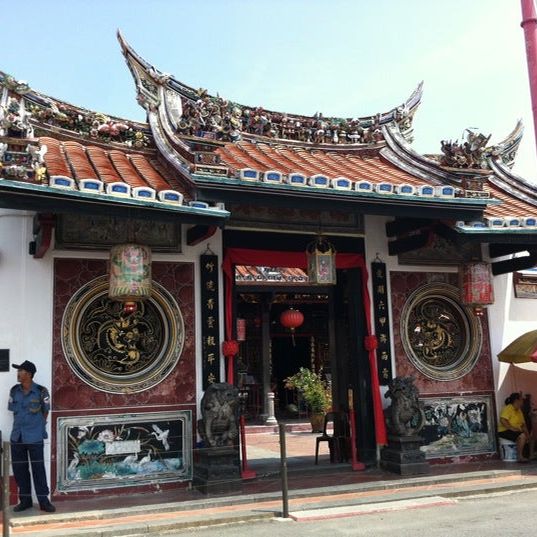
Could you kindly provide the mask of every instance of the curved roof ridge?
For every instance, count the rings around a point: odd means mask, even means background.
[[[196,136],[226,141],[237,141],[242,135],[246,139],[261,139],[269,143],[317,145],[321,148],[336,147],[355,148],[382,144],[381,126],[395,122],[406,136],[411,136],[413,115],[421,101],[424,82],[419,83],[410,96],[401,104],[385,112],[359,117],[330,117],[317,114],[311,116],[267,110],[259,106],[249,106],[222,99],[218,94],[214,96],[202,89],[196,90],[157,69],[138,54],[127,42],[118,29],[118,38],[123,54],[137,86],[139,104],[147,110],[165,109],[172,124],[177,123],[178,136]]]
[[[413,149],[396,126],[392,125],[382,127],[387,146],[380,151],[380,155],[389,162],[403,170],[419,178],[429,182],[432,180],[439,184],[450,184],[456,186],[460,186],[460,179],[447,171],[437,162],[422,155]]]
[[[496,186],[512,196],[516,197],[526,202],[537,206],[537,186],[518,175],[513,172],[507,165],[500,161],[493,159],[489,159],[489,165],[495,174],[488,179]]]
[[[523,136],[524,128],[522,119],[518,119],[512,131],[500,142],[486,149],[487,153],[487,156],[492,157],[500,158],[503,163],[510,168],[513,166],[519,146]]]

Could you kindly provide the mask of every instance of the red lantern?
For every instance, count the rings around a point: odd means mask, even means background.
[[[222,352],[225,357],[230,358],[231,358],[237,354],[238,354],[239,350],[239,343],[235,340],[226,340],[222,342]]]
[[[290,329],[292,335],[292,339],[293,347],[295,343],[294,338],[294,333],[295,329],[299,327],[303,324],[304,320],[304,315],[300,311],[290,308],[282,312],[280,316],[280,321],[281,325],[285,327]]]
[[[304,315],[298,310],[292,309],[294,308],[290,308],[281,313],[280,318],[280,322],[285,328],[289,328],[292,332],[303,324],[304,320]]]
[[[461,302],[465,305],[473,307],[476,315],[481,316],[484,312],[483,307],[494,303],[494,294],[490,264],[485,262],[471,262],[460,265],[459,272],[459,284],[461,291]]]

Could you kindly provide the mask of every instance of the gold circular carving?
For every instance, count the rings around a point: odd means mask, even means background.
[[[85,285],[74,294],[67,305],[62,320],[62,344],[65,357],[72,370],[81,380],[99,390],[111,393],[133,393],[146,390],[161,382],[177,366],[184,344],[184,322],[178,305],[172,296],[158,283],[152,281],[152,296],[140,304],[136,312],[129,314],[123,313],[123,304],[108,299],[108,276],[103,276],[95,279]]]
[[[446,381],[461,378],[472,370],[479,357],[482,344],[482,330],[480,322],[470,308],[461,305],[459,290],[453,286],[441,283],[425,284],[417,289],[408,297],[401,314],[400,331],[404,349],[412,364],[422,373],[432,379]]]

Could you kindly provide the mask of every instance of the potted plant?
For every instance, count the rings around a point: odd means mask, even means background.
[[[284,380],[285,389],[296,389],[302,396],[306,404],[310,411],[310,419],[312,426],[312,432],[322,432],[324,416],[331,406],[332,401],[330,385],[321,377],[322,371],[317,373],[307,368],[301,367],[298,372]]]

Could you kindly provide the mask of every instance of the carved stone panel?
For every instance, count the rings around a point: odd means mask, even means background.
[[[482,331],[480,322],[469,308],[463,307],[460,303],[459,292],[456,287],[442,283],[431,283],[418,288],[408,298],[403,308],[401,319],[400,333],[405,353],[414,366],[427,377],[437,380],[452,380],[462,377],[471,371],[479,358],[482,342]]]
[[[150,246],[153,251],[160,252],[181,252],[181,225],[173,222],[156,222],[151,220],[135,219],[128,219],[109,216],[65,214],[57,217],[55,240],[55,248],[60,249],[83,249],[92,250],[97,249],[106,250],[117,244],[133,242]]]
[[[161,286],[154,281],[152,297],[142,303],[135,313],[124,315],[122,305],[108,298],[108,276],[102,276],[91,281],[79,289],[72,297],[65,310],[62,323],[63,329],[62,343],[65,357],[73,372],[83,381],[96,389],[111,393],[131,393],[146,390],[162,381],[173,370],[180,358],[184,342],[184,323],[180,309],[173,297]]]

